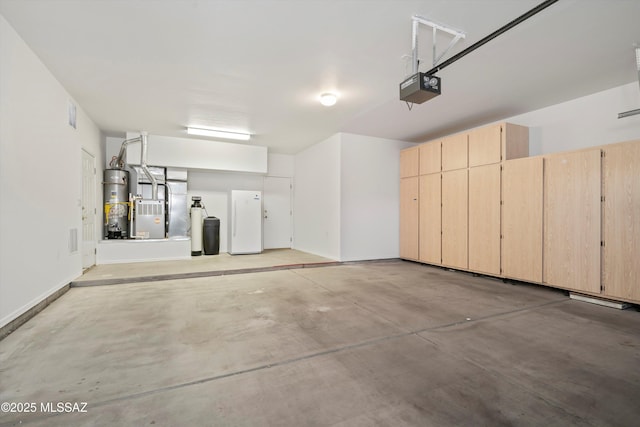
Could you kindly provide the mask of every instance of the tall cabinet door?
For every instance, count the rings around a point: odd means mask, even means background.
[[[464,169],[442,173],[442,264],[449,267],[467,269],[468,267],[468,246],[467,242],[468,218],[468,169]]]
[[[421,262],[433,264],[441,264],[441,174],[420,175],[419,192],[419,212],[420,216],[419,225],[419,258]]]
[[[626,300],[640,301],[640,264],[637,259],[640,252],[640,171],[638,167],[640,163],[640,141],[615,146],[610,148],[605,147],[605,156],[603,160],[603,189],[604,193],[603,232],[604,245],[603,252],[603,283],[605,295]]]
[[[473,271],[489,274],[500,275],[500,213],[501,193],[500,189],[501,175],[500,164],[469,168],[469,233],[468,237],[469,253],[468,268]]]
[[[418,244],[419,218],[418,187],[419,178],[417,177],[402,178],[400,184],[400,257],[405,259],[418,260],[419,251]]]
[[[506,161],[503,166],[502,177],[502,198],[503,202],[502,211],[502,274],[506,277],[524,281],[542,283],[543,193],[543,159],[538,157]]]
[[[544,235],[543,254],[544,258],[543,281],[548,285],[593,293],[600,293],[600,253],[601,231],[601,151],[597,149],[545,157],[544,174]]]

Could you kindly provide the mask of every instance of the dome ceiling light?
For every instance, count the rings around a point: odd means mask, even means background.
[[[320,103],[325,106],[332,106],[336,104],[337,100],[337,96],[333,93],[323,93],[320,97]]]

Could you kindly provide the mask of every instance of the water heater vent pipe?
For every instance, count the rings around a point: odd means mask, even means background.
[[[126,148],[129,144],[134,143],[141,142],[141,137],[138,137],[126,140],[122,143],[120,151],[117,157],[113,158],[110,163],[110,167],[114,169],[124,169],[124,156],[126,152]]]
[[[148,133],[145,131],[141,131],[141,167],[147,177],[150,181],[152,185],[152,200],[158,200],[158,186],[156,178],[152,175],[147,165],[147,143]]]
[[[158,186],[156,178],[151,173],[147,165],[147,145],[148,133],[145,131],[140,131],[140,137],[138,137],[123,141],[118,157],[110,162],[110,166],[117,169],[124,169],[124,156],[126,152],[126,147],[130,144],[140,142],[141,144],[141,168],[151,183],[152,185],[152,200],[158,200]]]

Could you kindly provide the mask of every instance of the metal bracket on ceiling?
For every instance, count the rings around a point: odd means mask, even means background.
[[[432,28],[433,34],[432,40],[433,66],[435,68],[439,60],[443,58],[446,54],[460,39],[464,39],[466,35],[464,32],[430,20],[415,14],[412,18],[412,54],[413,68],[412,73],[414,74],[418,73],[419,62],[418,57],[418,29],[420,24],[425,25]],[[453,36],[453,38],[443,52],[438,55],[436,47],[437,43],[436,37],[437,35],[437,31],[442,31]]]

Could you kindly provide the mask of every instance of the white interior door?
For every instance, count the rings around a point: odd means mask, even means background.
[[[86,151],[82,150],[82,262],[83,270],[95,265],[96,259],[96,179],[95,158]]]
[[[285,177],[264,177],[264,195],[263,199],[264,207],[264,220],[263,224],[264,230],[264,249],[285,248],[291,248],[292,240],[292,229],[291,178]]]

